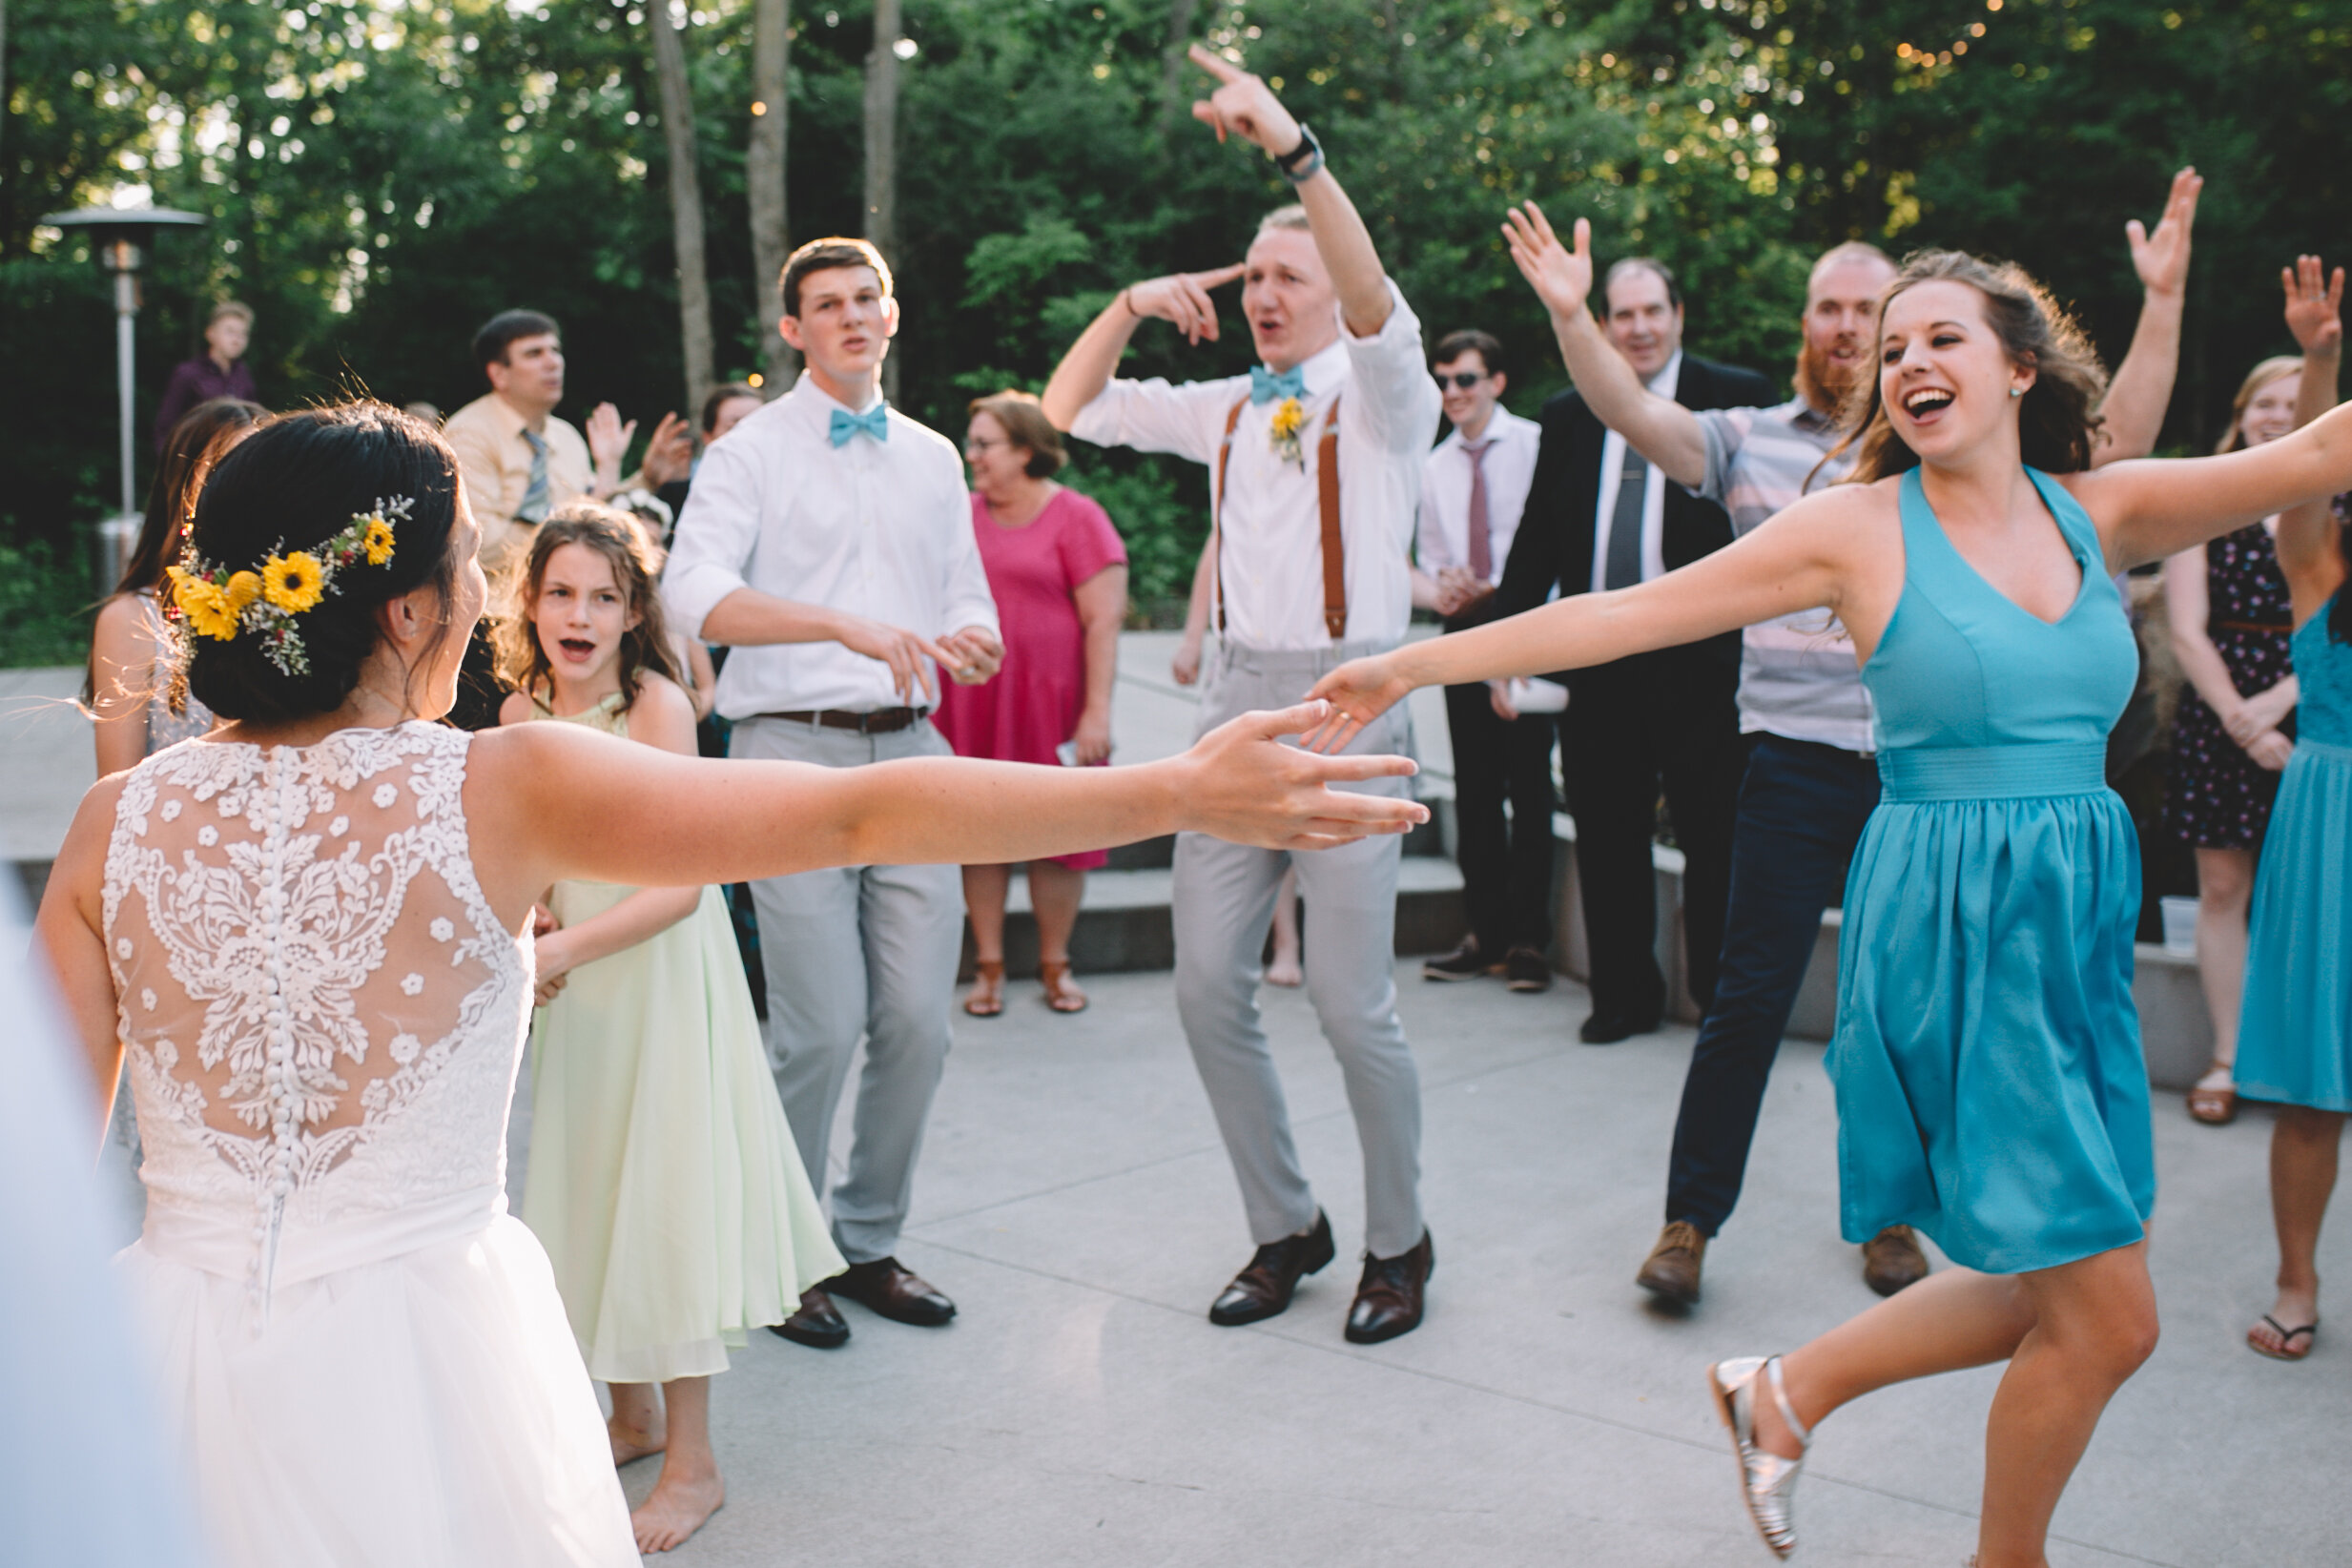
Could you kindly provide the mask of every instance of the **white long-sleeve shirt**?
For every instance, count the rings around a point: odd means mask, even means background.
[[[1325,622],[1318,471],[1319,445],[1331,401],[1339,396],[1340,518],[1348,612],[1345,640],[1393,643],[1404,636],[1411,613],[1410,551],[1424,459],[1440,412],[1440,394],[1424,362],[1420,324],[1393,282],[1388,283],[1392,308],[1384,325],[1370,338],[1353,337],[1334,305],[1340,340],[1302,363],[1306,388],[1298,464],[1277,455],[1269,427],[1280,401],[1248,404],[1249,377],[1172,384],[1165,380],[1114,380],[1073,421],[1071,434],[1099,444],[1174,453],[1208,466],[1214,504],[1214,470],[1229,409],[1244,402],[1229,455],[1220,533],[1220,590],[1227,636],[1243,645],[1271,651],[1331,648]]]
[[[706,452],[677,527],[664,577],[663,597],[679,631],[697,637],[709,613],[728,595],[745,587],[778,599],[819,605],[935,637],[976,626],[999,633],[997,611],[974,537],[961,460],[948,440],[893,409],[886,442],[857,433],[837,449],[830,440],[831,413],[840,405],[805,374],[790,392],[742,421]],[[717,685],[716,709],[730,718],[805,710],[876,711],[902,704],[887,666],[833,642],[738,646],[730,656]]]
[[[1487,500],[1492,584],[1499,585],[1529,491],[1540,445],[1541,426],[1496,404],[1480,438],[1490,443],[1480,461]],[[1424,465],[1417,530],[1417,559],[1422,569],[1433,576],[1444,568],[1470,567],[1469,511],[1473,480],[1472,462],[1457,428],[1430,452]]]

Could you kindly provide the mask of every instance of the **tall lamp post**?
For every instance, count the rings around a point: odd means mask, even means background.
[[[203,215],[177,210],[88,208],[43,217],[41,224],[92,230],[93,250],[102,268],[113,277],[119,419],[119,458],[122,505],[120,514],[98,525],[107,560],[109,585],[121,568],[140,525],[134,476],[134,319],[141,305],[137,276],[156,231],[174,228],[199,228],[210,222]]]

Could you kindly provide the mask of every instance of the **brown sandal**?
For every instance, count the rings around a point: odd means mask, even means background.
[[[2190,1090],[2187,1099],[2187,1110],[2194,1120],[2209,1125],[2226,1125],[2234,1121],[2238,1112],[2238,1097],[2230,1067],[2215,1062],[2204,1076]]]
[[[1046,1005],[1057,1013],[1073,1014],[1085,1010],[1090,999],[1071,980],[1071,965],[1067,962],[1041,962],[1039,974]]]
[[[969,1016],[980,1018],[1000,1016],[1003,1010],[1002,992],[1004,966],[1002,960],[976,960],[974,984],[963,1001],[963,1009]]]

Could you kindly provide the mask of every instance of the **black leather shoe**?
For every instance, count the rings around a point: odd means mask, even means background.
[[[823,1289],[812,1289],[802,1293],[798,1310],[783,1323],[769,1326],[771,1332],[794,1343],[820,1350],[836,1349],[847,1343],[851,1335],[850,1328]]]
[[[1363,1274],[1346,1324],[1345,1338],[1354,1344],[1372,1344],[1395,1338],[1417,1328],[1423,1319],[1426,1281],[1434,1269],[1434,1242],[1426,1229],[1419,1243],[1406,1253],[1384,1260],[1366,1255]]]
[[[1453,953],[1425,960],[1422,969],[1423,979],[1434,981],[1453,981],[1472,980],[1492,975],[1502,967],[1484,956],[1475,937],[1468,937]]]
[[[856,1302],[884,1318],[915,1326],[941,1327],[955,1317],[958,1310],[952,1300],[898,1263],[894,1256],[853,1265],[845,1271],[824,1282],[823,1289]]]
[[[1662,1021],[1660,1010],[1638,1012],[1630,1010],[1596,1010],[1579,1027],[1579,1038],[1586,1044],[1608,1044],[1655,1032]]]
[[[1507,955],[1504,965],[1507,989],[1518,993],[1540,993],[1549,990],[1553,980],[1551,968],[1541,953],[1530,947],[1513,948]]]
[[[1209,1321],[1220,1326],[1240,1326],[1270,1318],[1286,1310],[1300,1279],[1330,1265],[1336,1253],[1329,1218],[1319,1208],[1313,1228],[1305,1235],[1285,1237],[1257,1248],[1251,1261],[1216,1299],[1209,1311]]]

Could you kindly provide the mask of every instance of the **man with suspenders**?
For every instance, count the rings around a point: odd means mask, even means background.
[[[1194,115],[1266,151],[1301,200],[1267,217],[1241,265],[1143,281],[1122,291],[1064,356],[1042,399],[1054,423],[1085,441],[1184,455],[1210,468],[1218,657],[1205,677],[1203,730],[1243,712],[1289,705],[1338,662],[1401,641],[1410,617],[1410,547],[1423,460],[1439,414],[1439,396],[1425,368],[1420,325],[1384,271],[1366,228],[1311,137],[1259,79],[1195,47],[1192,58],[1223,83]],[[1287,856],[1186,833],[1176,847],[1173,902],[1179,1014],[1236,1171],[1256,1253],[1209,1311],[1221,1326],[1256,1322],[1284,1311],[1299,1280],[1334,1258],[1332,1231],[1300,1166],[1256,1000],[1262,948]],[[1351,1342],[1377,1343],[1418,1326],[1434,1252],[1418,1202],[1419,1094],[1416,1070],[1395,1012],[1393,929],[1400,839],[1387,837],[1295,857],[1304,904],[1306,988],[1342,1068],[1363,1149],[1367,1214],[1364,1272],[1345,1330]],[[1111,379],[1131,335],[1147,317],[1171,321],[1193,342],[1218,336],[1209,289],[1243,278],[1243,307],[1262,363],[1244,376],[1179,385]],[[1371,727],[1350,750],[1402,751],[1402,712]]]

